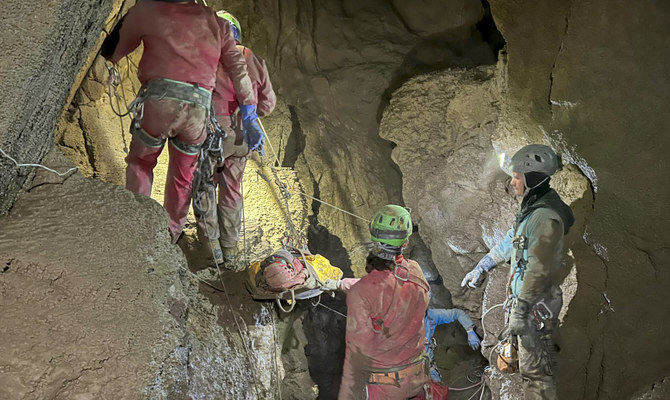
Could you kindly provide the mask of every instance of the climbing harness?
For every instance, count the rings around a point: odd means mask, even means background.
[[[381,385],[390,385],[400,387],[402,382],[411,377],[424,375],[428,381],[430,371],[429,358],[424,352],[418,359],[408,364],[396,367],[388,368],[368,368],[369,375],[368,380],[368,384]]]
[[[430,287],[425,285],[423,281],[411,273],[408,268],[400,264],[396,264],[393,271],[394,281],[393,294],[388,307],[384,313],[380,316],[376,316],[372,317],[372,328],[373,332],[378,334],[382,332],[384,328],[384,322],[386,318],[395,305],[396,296],[399,282],[403,284],[408,281],[413,284],[423,289],[427,292],[430,292]]]
[[[223,140],[227,138],[227,133],[223,129],[215,118],[213,110],[210,107],[209,117],[210,117],[206,127],[207,133],[205,140],[199,148],[197,165],[192,184],[192,204],[196,214],[202,216],[209,210],[203,203],[204,201],[211,202],[210,207],[214,207],[216,197],[215,186],[213,180],[215,168],[223,163],[224,159],[223,152]]]

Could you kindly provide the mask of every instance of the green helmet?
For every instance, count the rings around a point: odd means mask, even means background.
[[[370,225],[371,240],[377,242],[399,247],[402,246],[412,233],[412,223],[409,210],[401,206],[395,205],[386,205],[376,213]]]
[[[230,25],[234,35],[235,39],[238,43],[241,43],[241,26],[238,20],[230,13],[224,10],[216,12],[217,16],[228,21]]]

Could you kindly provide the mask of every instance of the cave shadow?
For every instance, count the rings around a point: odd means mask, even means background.
[[[345,348],[346,318],[328,309],[329,308],[345,315],[347,311],[345,293],[338,293],[333,297],[324,294],[319,298],[320,305],[316,305],[316,300],[302,302],[301,308],[305,309],[303,324],[303,329],[307,339],[305,350],[310,375],[319,388],[318,400],[324,400],[337,399],[341,379]],[[342,269],[345,277],[353,277],[351,260],[340,238],[333,234],[318,221],[320,203],[312,201],[312,215],[308,217],[309,223],[307,237],[310,251],[314,254],[319,254],[325,257],[334,265]],[[320,198],[319,186],[314,182],[314,197]]]
[[[306,145],[306,136],[301,126],[295,106],[288,105],[292,127],[284,149],[284,155],[281,166],[294,168],[298,157],[304,152]],[[281,153],[281,148],[279,150]]]
[[[499,51],[505,47],[505,41],[494,22],[488,1],[481,0],[484,11],[482,19],[475,26],[467,27],[451,28],[421,39],[405,56],[401,64],[394,73],[387,88],[382,95],[377,114],[377,122],[380,122],[384,111],[389,104],[393,93],[412,77],[450,68],[472,68],[482,65],[491,65],[497,62]]]

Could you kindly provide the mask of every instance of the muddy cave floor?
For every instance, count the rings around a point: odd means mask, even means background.
[[[440,343],[458,342],[459,328],[455,323],[438,327],[435,337],[439,345],[435,352],[436,363],[443,377],[443,382],[454,388],[470,387],[479,381],[485,362],[477,352],[464,345],[445,346]],[[278,324],[289,322],[291,316],[280,311],[270,302],[253,300],[246,288],[244,282],[246,272],[232,272],[220,266],[222,276],[232,307],[237,310],[236,314],[248,325],[254,325],[251,316],[257,313],[264,306],[274,306],[278,316]],[[209,249],[198,240],[192,213],[182,235],[177,244],[185,255],[190,271],[202,277],[209,276],[205,280],[217,287],[221,286]],[[235,321],[224,293],[200,282],[199,292],[207,297],[212,304],[221,306],[218,323],[224,326],[234,326]],[[321,389],[318,399],[336,399],[336,393],[323,389],[339,387],[340,375],[327,374],[325,378],[323,373],[310,371]],[[282,396],[286,399],[304,398],[293,394],[312,392],[312,383],[293,379],[285,379],[282,385]],[[324,307],[315,306],[308,300],[298,301],[298,305],[293,313],[303,313],[310,309],[314,312],[330,314],[330,318],[342,318]],[[343,294],[332,298],[323,295],[320,301],[323,305],[346,314],[346,302]],[[452,391],[449,398],[453,400],[464,400],[479,399],[481,391],[470,390]],[[344,332],[330,332],[336,334],[340,342],[332,345],[339,348],[344,342]],[[241,250],[235,262],[245,263]],[[278,344],[282,349],[282,358],[285,358],[284,343]],[[488,388],[484,394],[483,399],[490,399]],[[297,367],[284,365],[284,369],[292,370]],[[301,343],[307,353],[308,343]],[[308,366],[304,365],[297,368],[307,370]]]

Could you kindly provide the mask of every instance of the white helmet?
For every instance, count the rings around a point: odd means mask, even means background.
[[[554,174],[560,167],[560,161],[557,155],[549,146],[537,144],[532,144],[524,147],[518,151],[511,159],[511,170],[515,172],[526,174],[532,172],[538,172],[550,176]]]

